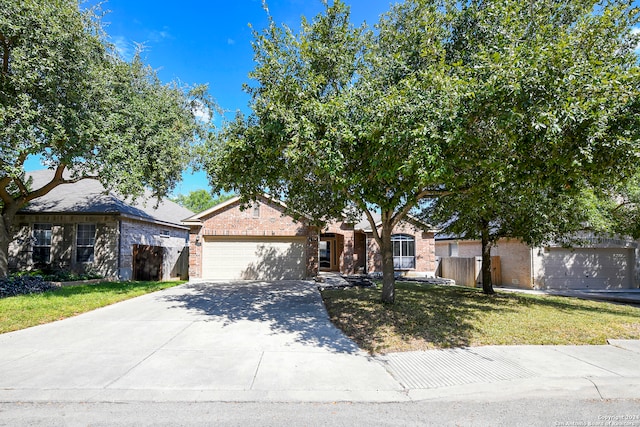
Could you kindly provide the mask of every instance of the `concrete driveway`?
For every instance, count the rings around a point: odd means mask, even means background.
[[[350,400],[385,401],[406,399],[402,386],[376,361],[370,358],[331,324],[314,283],[301,281],[283,281],[270,283],[192,283],[136,298],[72,318],[16,332],[0,335],[0,400],[115,401],[138,400],[169,401],[236,401],[240,400],[323,401]]]

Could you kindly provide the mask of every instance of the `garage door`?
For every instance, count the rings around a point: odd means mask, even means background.
[[[306,275],[305,238],[299,238],[232,238],[205,237],[203,248],[203,278],[210,280],[278,280],[303,279]]]
[[[551,289],[607,289],[628,288],[632,287],[633,250],[621,248],[588,248],[580,249],[550,248],[545,250],[542,260],[542,277],[543,287]]]

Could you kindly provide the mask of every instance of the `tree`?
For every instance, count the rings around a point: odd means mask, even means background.
[[[213,197],[210,192],[202,189],[189,192],[187,195],[180,194],[173,198],[173,201],[194,212],[201,212],[206,210],[233,197],[233,194],[224,194],[217,197]]]
[[[441,145],[444,139],[437,126],[450,108],[448,93],[439,64],[445,53],[440,44],[444,23],[439,22],[441,14],[435,5],[425,9],[413,4],[396,6],[380,23],[376,32],[350,24],[348,6],[337,0],[311,22],[303,18],[299,34],[271,23],[265,31],[255,34],[254,46],[256,66],[250,76],[257,84],[245,88],[251,96],[252,114],[247,118],[239,115],[212,140],[203,161],[214,190],[237,191],[247,201],[265,192],[285,200],[293,215],[302,212],[321,223],[350,214],[355,216],[366,215],[382,253],[383,263],[382,302],[393,303],[395,298],[394,271],[391,236],[393,228],[422,200],[442,192],[441,183],[451,171],[441,160]],[[432,25],[410,26],[425,13]],[[374,220],[375,212],[380,212],[382,225],[379,231]],[[417,54],[416,46],[429,48],[426,54]],[[419,75],[425,81],[421,87],[416,84]]]
[[[565,0],[561,2],[543,0],[534,2],[506,1],[467,1],[452,14],[452,36],[447,55],[451,73],[466,82],[466,92],[456,113],[455,139],[467,150],[454,150],[447,156],[458,171],[456,181],[448,184],[452,195],[438,199],[429,211],[432,219],[445,224],[445,230],[482,241],[482,271],[484,292],[491,293],[490,248],[500,237],[517,237],[530,244],[539,244],[555,240],[565,240],[580,229],[613,230],[610,212],[612,188],[621,186],[637,173],[640,72],[637,55],[634,51],[637,41],[631,30],[638,22],[638,11],[627,1],[598,2]]]
[[[163,85],[153,71],[136,56],[130,63],[120,59],[106,42],[99,20],[91,10],[80,11],[76,0],[22,1],[0,0],[0,118],[0,214],[0,278],[7,274],[8,246],[12,236],[12,222],[19,209],[31,201],[46,194],[57,186],[85,179],[99,179],[108,189],[115,189],[127,196],[138,197],[147,188],[158,198],[167,194],[180,179],[182,169],[189,160],[190,144],[197,135],[204,136],[206,124],[195,119],[194,108],[210,102],[202,86],[188,92],[175,84]],[[48,168],[55,171],[54,178],[42,188],[32,188],[24,170],[25,160],[31,155],[40,156]]]
[[[211,155],[203,160],[214,188],[239,191],[247,200],[266,191],[285,200],[294,212],[303,212],[321,222],[351,212],[367,214],[383,256],[383,302],[394,302],[394,288],[391,231],[407,214],[430,206],[469,233],[473,229],[483,241],[485,292],[492,293],[488,248],[503,233],[532,242],[566,234],[581,223],[583,216],[571,214],[570,206],[584,195],[628,179],[637,169],[638,139],[638,92],[637,39],[630,31],[637,21],[637,11],[624,1],[599,2],[578,0],[522,2],[514,0],[494,1],[412,0],[393,6],[372,31],[351,26],[347,6],[337,0],[311,23],[304,20],[299,34],[272,24],[255,38],[256,67],[251,76],[257,85],[250,87],[252,116],[237,116],[209,145]],[[378,234],[372,213],[381,212],[382,226]],[[501,230],[491,237],[490,230]]]

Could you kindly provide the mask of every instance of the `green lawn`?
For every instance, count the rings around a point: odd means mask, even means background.
[[[573,298],[519,294],[498,291],[496,295],[489,296],[476,289],[450,286],[438,286],[407,282],[396,282],[396,302],[393,306],[380,304],[380,289],[353,288],[342,290],[324,290],[322,294],[332,321],[364,349],[374,353],[468,346],[499,345],[606,344],[606,339],[640,339],[640,308],[601,302],[587,301]]]
[[[58,320],[73,316],[121,301],[152,292],[182,284],[183,282],[171,281],[173,282],[109,282],[87,285],[64,287],[46,293],[9,297],[0,299],[0,334]]]

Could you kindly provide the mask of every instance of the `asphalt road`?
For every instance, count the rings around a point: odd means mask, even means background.
[[[434,401],[394,403],[135,403],[0,403],[0,426],[242,426],[464,426],[640,426],[640,400],[584,400],[531,398],[499,402],[479,401],[474,402]]]

